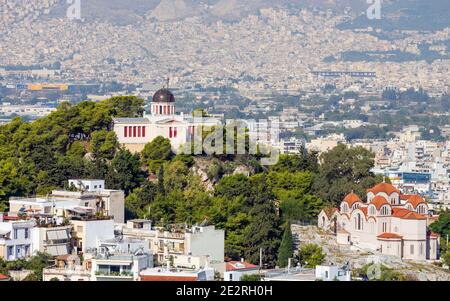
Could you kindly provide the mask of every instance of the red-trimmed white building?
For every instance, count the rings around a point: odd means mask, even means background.
[[[347,195],[341,203],[339,208],[327,208],[321,211],[318,217],[318,226],[323,229],[335,231],[338,244],[350,244],[363,249],[377,250],[383,254],[397,256],[403,259],[420,260],[439,260],[439,236],[429,231],[428,226],[434,219],[429,213],[427,203],[420,195],[405,195],[389,183],[381,183],[367,190],[366,202],[353,192]]]
[[[224,281],[240,281],[242,276],[247,275],[255,275],[255,274],[259,275],[260,267],[256,265],[242,261],[231,261],[226,263],[226,271],[224,274]]]
[[[145,145],[157,137],[161,136],[170,140],[173,148],[176,152],[183,145],[192,140],[198,129],[204,126],[208,127],[218,125],[221,123],[218,118],[204,117],[198,120],[187,114],[176,114],[175,101],[174,95],[167,89],[161,89],[154,94],[150,108],[150,114],[144,113],[143,118],[113,118],[114,130],[118,138],[119,143],[132,152],[138,152],[142,151]]]

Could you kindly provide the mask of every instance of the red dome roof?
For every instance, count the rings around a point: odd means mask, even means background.
[[[359,196],[352,192],[353,193],[348,194],[344,199],[344,202],[348,202],[347,203],[349,206],[350,207],[356,202],[361,202],[361,198],[360,200]]]
[[[410,203],[415,209],[419,204],[423,203],[426,203],[424,199],[418,195],[412,195],[407,199],[407,203]]]
[[[390,195],[395,192],[399,194],[400,194],[400,191],[392,185],[387,183],[382,183],[378,184],[372,188],[367,190],[367,192],[371,192],[375,194],[377,194],[381,192],[385,192],[388,195]]]
[[[385,197],[381,196],[377,196],[369,203],[375,206],[378,211],[383,205],[390,205],[390,204],[386,199]]]

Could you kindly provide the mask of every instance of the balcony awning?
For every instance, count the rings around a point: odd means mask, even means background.
[[[51,245],[53,246],[48,246],[46,250],[47,253],[53,256],[57,256],[69,254],[68,250],[67,245]]]
[[[47,231],[47,239],[50,240],[68,240],[69,238],[69,236],[66,230],[50,230],[52,231]]]

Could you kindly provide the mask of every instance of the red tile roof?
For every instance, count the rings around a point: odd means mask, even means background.
[[[385,197],[381,196],[375,196],[375,197],[371,202],[370,204],[376,205],[375,206],[378,211],[383,205],[390,205],[390,204],[386,199]]]
[[[426,220],[426,216],[421,214],[416,213],[411,211],[412,212],[410,212],[402,217],[401,217],[402,219],[415,220]]]
[[[10,216],[6,215],[2,218],[6,221],[8,220],[15,221],[20,219],[20,217],[16,216]]]
[[[355,202],[359,202],[362,200],[359,197],[359,196],[352,192],[353,193],[348,194],[344,199],[344,202],[348,202],[347,203],[349,206],[350,208]]]
[[[187,281],[191,282],[192,281],[196,281],[199,279],[195,276],[190,276],[192,277],[186,276],[166,275],[144,275],[140,276],[140,278],[141,281],[183,281],[183,282]]]
[[[4,280],[9,279],[9,277],[3,274],[0,274],[0,280]]]
[[[426,204],[425,200],[421,197],[418,195],[412,195],[407,199],[407,203],[409,203],[415,208],[420,204],[424,203]]]
[[[249,270],[255,270],[259,269],[259,266],[249,263],[245,262],[235,261],[231,261],[226,263],[226,271],[230,271]]]
[[[365,207],[361,207],[357,208],[357,209],[361,210],[366,217],[367,217],[368,210],[367,209],[369,208]]]
[[[382,183],[378,184],[372,188],[367,190],[367,192],[371,192],[375,194],[377,194],[381,192],[385,192],[388,196],[389,195],[395,192],[399,194],[400,194],[400,191],[392,185],[387,183]]]
[[[393,213],[392,216],[397,217],[403,219],[414,219],[419,220],[426,219],[426,216],[419,214],[404,208],[394,208],[392,209]]]
[[[383,233],[377,236],[377,237],[381,239],[402,239],[402,236],[399,235],[394,233]]]

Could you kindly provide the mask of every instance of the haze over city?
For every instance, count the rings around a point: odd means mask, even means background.
[[[450,0],[66,0],[0,0],[0,281],[145,281],[167,296],[279,296],[281,281],[298,293],[301,281],[372,281],[436,281],[450,281]],[[157,281],[183,283],[158,288]],[[204,281],[202,288],[191,284],[195,281]]]

